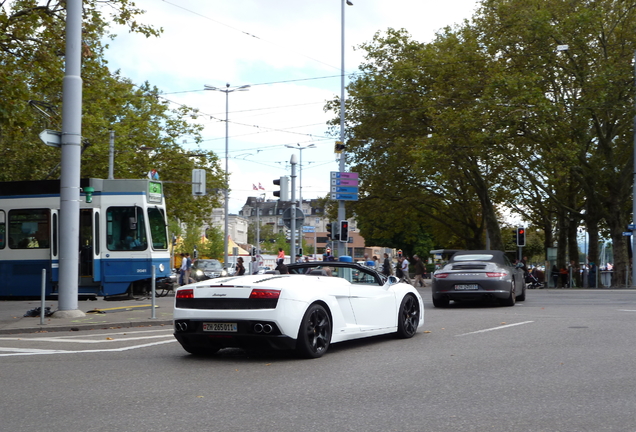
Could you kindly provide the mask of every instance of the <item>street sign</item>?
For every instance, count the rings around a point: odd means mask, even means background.
[[[303,226],[302,229],[303,229],[303,233],[314,233],[315,231],[315,227],[313,226]]]
[[[628,230],[636,230],[636,225],[634,224],[629,224],[627,227]]]
[[[335,193],[337,194],[334,194],[334,199],[337,200],[356,201],[358,200],[358,194]]]
[[[331,197],[336,200],[353,201],[358,201],[358,173],[342,172],[330,172],[331,184]]]
[[[331,182],[332,186],[358,186],[358,180],[356,179],[332,179]]]
[[[283,220],[284,223],[286,227],[291,228],[291,222],[292,208],[290,207],[286,209],[285,209],[282,216]],[[304,215],[302,211],[298,208],[295,208],[296,212],[296,221],[295,223],[296,227],[300,227],[303,224],[304,220]]]
[[[46,145],[56,147],[61,147],[61,138],[62,132],[56,131],[46,129],[39,134],[40,138]]]
[[[350,193],[357,194],[358,192],[358,187],[344,187],[332,186],[331,188],[331,192],[334,193]]]
[[[623,232],[622,235],[625,236],[632,236],[632,232]]]
[[[342,179],[358,179],[358,173],[344,172],[331,172],[331,178]]]

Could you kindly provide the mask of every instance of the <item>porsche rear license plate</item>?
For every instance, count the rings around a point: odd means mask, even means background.
[[[456,285],[455,286],[455,290],[475,290],[479,289],[478,284],[458,284]]]
[[[237,323],[203,323],[203,332],[237,332]]]

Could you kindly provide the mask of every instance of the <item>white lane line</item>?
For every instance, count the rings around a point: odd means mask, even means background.
[[[535,321],[526,321],[524,322],[523,322],[512,324],[505,325],[487,329],[480,330],[472,332],[461,334],[455,336],[462,336],[474,334],[487,332],[497,330],[508,328],[525,324],[533,323]]]
[[[45,338],[41,337],[33,338],[4,338],[0,339],[6,341],[20,341],[29,342],[33,341],[40,342],[52,342],[81,343],[85,344],[102,343],[109,343],[126,341],[150,339],[164,338],[168,337],[172,338],[173,334],[167,334],[165,335],[158,335],[146,336],[130,337],[114,338],[94,340],[92,339],[70,339],[57,337],[53,338]]]
[[[90,350],[75,350],[71,351],[63,350],[24,350],[28,352],[15,352],[21,349],[3,348],[0,351],[7,350],[13,351],[13,353],[5,354],[0,354],[0,357],[17,356],[48,355],[46,354],[68,354],[91,353],[116,352],[121,352],[136,349],[143,348],[176,342],[176,338],[171,340],[163,341],[145,344],[112,349]]]
[[[620,310],[618,311],[627,312],[636,312],[636,310]]]
[[[13,352],[28,353],[43,352],[41,353],[59,352],[58,350],[54,350],[29,348],[12,348],[0,347],[0,352]]]
[[[100,337],[105,336],[107,337],[115,335],[128,335],[140,333],[146,334],[146,333],[169,332],[170,335],[172,335],[174,331],[171,325],[170,327],[154,330],[125,331],[102,333],[90,333],[82,332],[76,335],[51,336],[47,336],[46,340],[65,339],[79,338],[90,337]],[[28,336],[18,337],[0,337],[0,341],[5,340],[35,340],[33,339],[29,339]]]

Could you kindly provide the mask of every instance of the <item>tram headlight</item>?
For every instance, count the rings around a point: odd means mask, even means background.
[[[160,263],[159,266],[159,270],[160,272],[164,272],[165,267],[163,263]]]

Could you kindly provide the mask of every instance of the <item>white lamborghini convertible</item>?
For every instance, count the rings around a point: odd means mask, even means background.
[[[424,323],[424,308],[422,299],[415,288],[392,277],[387,278],[368,267],[354,263],[336,262],[308,262],[288,265],[290,274],[281,275],[272,272],[268,274],[219,278],[183,286],[176,291],[174,314],[174,335],[187,352],[199,355],[212,354],[223,348],[232,347],[274,349],[294,349],[304,358],[318,358],[326,352],[331,343],[391,333],[401,338],[411,338]]]

